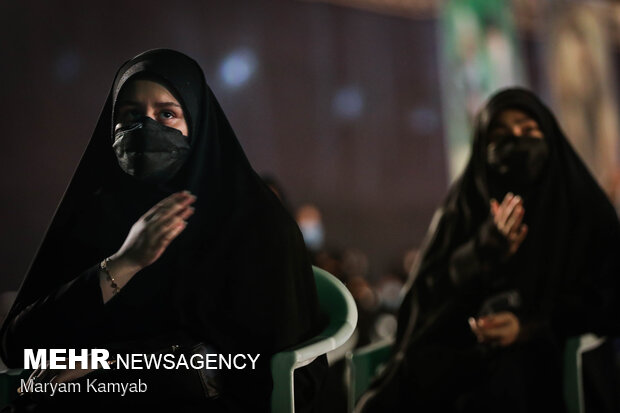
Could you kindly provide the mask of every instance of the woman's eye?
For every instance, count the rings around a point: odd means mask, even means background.
[[[121,115],[122,118],[128,120],[133,120],[138,118],[142,115],[141,111],[140,111],[136,109],[130,109],[132,110],[127,110],[122,112]]]
[[[491,132],[490,139],[492,141],[499,141],[504,139],[508,137],[509,135],[509,133],[503,130],[499,130],[492,133]]]
[[[139,116],[138,111],[134,109],[126,109],[124,110],[120,110],[118,116],[121,119],[128,120],[132,120]]]
[[[173,119],[175,116],[173,112],[168,111],[164,111],[160,113],[160,116],[164,119],[168,120],[169,119]]]

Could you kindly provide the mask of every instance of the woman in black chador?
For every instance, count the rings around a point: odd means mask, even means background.
[[[105,348],[118,353],[180,353],[260,354],[254,371],[247,356],[244,370],[98,370],[83,376],[84,372],[63,370],[55,380],[83,382],[89,377],[108,382],[131,382],[140,379],[149,385],[143,394],[86,394],[86,390],[46,397],[30,394],[19,397],[15,408],[26,405],[53,412],[70,404],[86,412],[100,405],[106,410],[135,405],[146,411],[269,411],[271,390],[270,357],[276,352],[309,339],[320,330],[316,290],[302,237],[295,223],[272,192],[253,171],[197,62],[173,50],[153,50],[139,55],[122,66],[116,76],[96,129],[2,329],[2,357],[11,368],[23,366],[23,348]],[[297,375],[298,402],[313,398],[325,362],[322,358]]]
[[[421,257],[413,271],[409,289],[399,314],[399,329],[393,355],[385,371],[360,401],[357,409],[364,412],[408,411],[417,412],[562,412],[565,408],[562,395],[563,349],[567,337],[587,332],[610,334],[620,331],[618,303],[614,302],[620,268],[620,228],[614,209],[565,138],[552,114],[535,95],[523,89],[507,89],[493,96],[477,118],[472,154],[464,173],[452,188],[446,200],[435,216]]]

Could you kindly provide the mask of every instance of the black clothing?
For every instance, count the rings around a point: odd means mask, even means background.
[[[434,218],[420,258],[412,273],[408,291],[399,313],[399,327],[393,355],[385,371],[363,398],[363,412],[385,411],[448,412],[501,412],[563,411],[562,388],[562,350],[567,337],[587,332],[610,334],[620,331],[617,296],[620,265],[620,229],[615,210],[567,141],[552,114],[534,94],[522,89],[507,89],[493,96],[477,118],[472,154],[463,174],[453,186]],[[501,179],[489,169],[487,151],[489,125],[497,114],[508,108],[524,110],[537,120],[548,147],[545,161],[536,180],[526,185],[521,181]],[[505,348],[478,344],[468,324],[468,317],[476,317],[487,299],[509,291],[517,292],[521,305],[513,310],[521,325],[520,340]],[[508,243],[494,226],[488,210],[492,197],[500,202],[509,191],[523,197],[528,234],[516,253],[508,258]]]
[[[125,63],[118,72],[94,133],[2,329],[2,357],[10,367],[22,366],[23,348],[113,348],[134,351],[151,351],[180,342],[203,342],[219,353],[260,353],[256,370],[219,370],[221,389],[217,405],[228,411],[269,411],[272,384],[269,362],[273,354],[310,338],[320,330],[318,303],[311,267],[299,228],[275,196],[252,169],[234,133],[196,62],[181,53],[161,49],[146,52]],[[181,169],[166,183],[143,182],[123,173],[112,149],[114,104],[122,87],[133,76],[158,79],[180,101],[189,127],[190,154]],[[187,227],[156,262],[139,272],[120,292],[104,305],[98,281],[98,263],[118,250],[132,225],[150,208],[166,196],[185,189],[196,195],[195,213],[188,221]],[[320,359],[300,374],[296,385],[301,393],[313,396],[326,363]],[[148,394],[140,403],[159,405],[166,391]]]

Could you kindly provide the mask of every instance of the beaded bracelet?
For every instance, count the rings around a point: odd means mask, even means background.
[[[117,294],[120,290],[114,278],[109,271],[107,264],[110,259],[106,258],[101,262],[100,267],[101,269],[106,275],[107,280],[110,282],[110,285],[113,290],[113,295]]]

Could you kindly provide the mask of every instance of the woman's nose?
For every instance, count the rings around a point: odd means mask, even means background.
[[[144,116],[151,118],[151,119],[156,121],[156,114],[154,110],[147,110]]]

